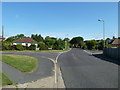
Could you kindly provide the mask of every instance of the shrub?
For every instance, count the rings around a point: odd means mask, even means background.
[[[82,48],[83,49],[87,49],[87,45],[84,44]]]
[[[47,50],[48,49],[47,44],[46,46],[44,42],[39,42],[38,44],[39,50]]]
[[[110,45],[106,45],[105,48],[109,48],[113,47],[109,44]]]
[[[16,50],[24,50],[24,49],[23,45],[18,44],[17,46],[16,44]]]
[[[6,41],[5,40],[2,44],[1,42],[2,46],[2,50],[11,50],[11,43]]]
[[[36,50],[36,45],[32,44],[29,46],[29,50]]]

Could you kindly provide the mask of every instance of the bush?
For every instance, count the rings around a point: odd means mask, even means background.
[[[91,41],[86,41],[87,48],[90,50],[95,49],[97,49],[97,44],[98,44],[96,40],[89,40]]]
[[[18,44],[17,46],[16,44],[16,50],[24,50],[24,49],[23,45]]]
[[[1,42],[2,46],[2,50],[11,50],[12,48],[11,47],[11,43],[6,41],[5,40],[2,44]]]
[[[44,42],[39,42],[38,44],[39,50],[47,50],[48,49],[47,44],[46,46]]]
[[[36,45],[33,44],[29,46],[29,50],[36,50]]]
[[[109,45],[106,45],[105,48],[111,48],[113,46]]]
[[[82,48],[83,49],[87,49],[87,45],[84,44]]]

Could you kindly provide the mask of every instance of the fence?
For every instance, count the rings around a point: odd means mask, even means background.
[[[104,48],[103,53],[104,55],[118,60],[119,58],[120,60],[120,48]]]

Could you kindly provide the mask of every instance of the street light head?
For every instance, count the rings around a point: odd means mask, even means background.
[[[99,21],[103,21],[104,23],[104,20],[100,19],[97,20]]]

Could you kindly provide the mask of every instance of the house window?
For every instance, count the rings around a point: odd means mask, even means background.
[[[23,43],[15,43],[21,45]]]

